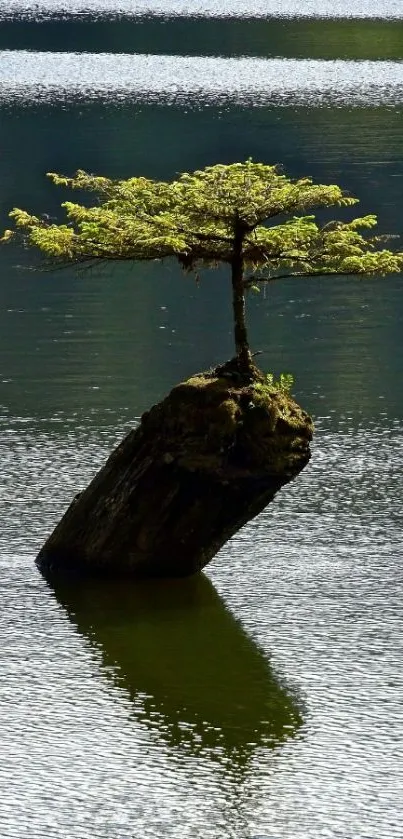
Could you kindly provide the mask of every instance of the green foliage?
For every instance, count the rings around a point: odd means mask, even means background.
[[[270,372],[265,375],[265,382],[254,382],[254,388],[257,392],[262,394],[268,390],[273,392],[273,390],[290,395],[294,384],[294,376],[290,373],[280,373],[279,377],[277,380],[274,373]]]
[[[96,201],[90,208],[68,200],[62,204],[67,218],[64,224],[57,224],[16,208],[10,213],[15,230],[5,232],[2,241],[7,241],[18,232],[26,244],[36,247],[50,260],[81,263],[96,260],[151,260],[175,257],[186,271],[233,261],[235,229],[241,232],[244,288],[258,288],[258,283],[282,277],[342,274],[385,274],[402,271],[403,253],[379,248],[380,239],[367,234],[376,226],[376,216],[370,215],[348,222],[336,221],[321,226],[310,213],[313,209],[332,206],[351,207],[358,202],[336,185],[314,184],[310,178],[290,179],[276,167],[250,161],[243,163],[213,166],[191,173],[183,173],[175,181],[161,182],[142,178],[114,181],[79,171],[72,179],[53,174],[48,175],[56,185],[95,193]]]
[[[294,385],[294,376],[290,373],[285,373],[281,372],[277,381],[273,373],[267,373],[266,376],[267,385],[270,387],[280,391],[284,393],[291,393],[292,389]]]
[[[337,275],[383,275],[403,270],[403,253],[379,247],[382,238],[369,235],[378,221],[373,214],[345,222],[337,220],[320,225],[312,213],[315,209],[333,207],[350,208],[358,202],[336,185],[314,184],[310,178],[290,179],[278,167],[247,161],[243,163],[210,166],[192,173],[184,173],[171,182],[162,182],[140,177],[116,181],[78,171],[72,179],[52,173],[48,175],[55,185],[96,194],[92,207],[69,201],[62,203],[66,216],[66,223],[56,224],[17,208],[10,213],[15,228],[5,232],[1,241],[6,242],[19,233],[25,245],[37,247],[50,262],[77,263],[112,260],[160,260],[175,257],[186,272],[227,263],[231,271],[235,349],[240,371],[252,381],[254,373],[245,320],[245,290],[259,290],[259,284],[280,278]],[[277,382],[273,379],[270,386],[289,394],[292,384],[291,377],[283,374]]]

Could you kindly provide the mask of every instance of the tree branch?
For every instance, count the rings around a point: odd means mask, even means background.
[[[179,233],[191,236],[202,241],[217,241],[222,242],[233,245],[233,237],[228,237],[220,235],[212,234],[203,234],[199,232],[187,230],[186,228],[179,228],[178,226],[177,230]]]
[[[298,279],[319,277],[348,276],[369,276],[377,272],[369,272],[361,271],[363,272],[345,271],[319,271],[313,272],[298,272],[287,274],[281,274],[268,277],[254,278],[247,281],[244,287],[260,283],[266,283],[284,279],[292,279],[296,278]]]

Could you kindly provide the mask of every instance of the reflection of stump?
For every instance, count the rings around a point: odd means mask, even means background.
[[[129,693],[137,719],[174,747],[184,746],[197,753],[206,747],[212,757],[230,756],[232,770],[243,766],[260,745],[276,747],[297,733],[302,722],[298,699],[274,674],[266,657],[235,619],[206,576],[200,575],[180,580],[125,581],[82,580],[78,586],[75,580],[54,580],[54,590],[58,600],[67,610],[72,620],[102,656],[108,676]]]
[[[309,460],[309,444],[312,434],[312,421],[289,396],[268,386],[258,370],[253,381],[242,379],[232,363],[211,373],[198,375],[175,387],[165,399],[143,415],[140,426],[125,438],[84,492],[76,497],[39,554],[38,563],[45,570],[67,570],[98,575],[184,576],[194,573],[207,564],[227,540],[244,524],[263,510],[281,487],[297,475]]]

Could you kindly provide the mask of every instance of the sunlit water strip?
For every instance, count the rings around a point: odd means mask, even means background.
[[[341,61],[289,59],[229,58],[111,54],[30,52],[26,51],[2,51],[0,55],[0,99],[7,102],[56,100],[78,97],[82,99],[105,99],[117,103],[128,98],[178,104],[196,100],[204,104],[210,101],[260,105],[271,103],[278,105],[335,106],[360,106],[397,105],[403,101],[403,62]]]
[[[403,17],[403,5],[401,0],[356,0],[352,3],[345,0],[306,0],[302,3],[297,0],[251,0],[247,3],[242,0],[225,0],[221,4],[215,0],[153,0],[88,0],[41,0],[37,3],[24,0],[6,0],[5,6],[0,12],[0,18],[9,18],[17,15],[27,18],[37,18],[55,16],[83,15],[112,16],[127,15],[135,17],[145,15],[220,17],[259,17],[266,18],[274,16],[282,17],[379,18],[398,19]]]

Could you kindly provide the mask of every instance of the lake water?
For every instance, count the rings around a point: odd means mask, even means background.
[[[3,839],[309,839],[400,839],[403,820],[402,601],[403,567],[402,278],[290,281],[273,286],[248,302],[252,341],[266,370],[294,371],[297,398],[314,416],[317,428],[310,467],[223,549],[201,578],[174,583],[49,589],[35,568],[34,556],[68,504],[144,410],[183,377],[230,357],[233,348],[226,273],[206,275],[197,286],[172,266],[116,266],[97,272],[32,273],[33,256],[9,247],[0,251],[1,662],[0,677],[0,834]],[[85,0],[30,2],[7,0],[0,11],[0,206],[2,227],[12,205],[56,215],[62,195],[43,177],[46,171],[72,172],[79,167],[120,178],[138,173],[162,178],[214,162],[246,159],[282,162],[290,173],[339,183],[361,197],[360,212],[378,212],[382,231],[403,231],[403,11],[401,1],[277,2],[198,2]]]

